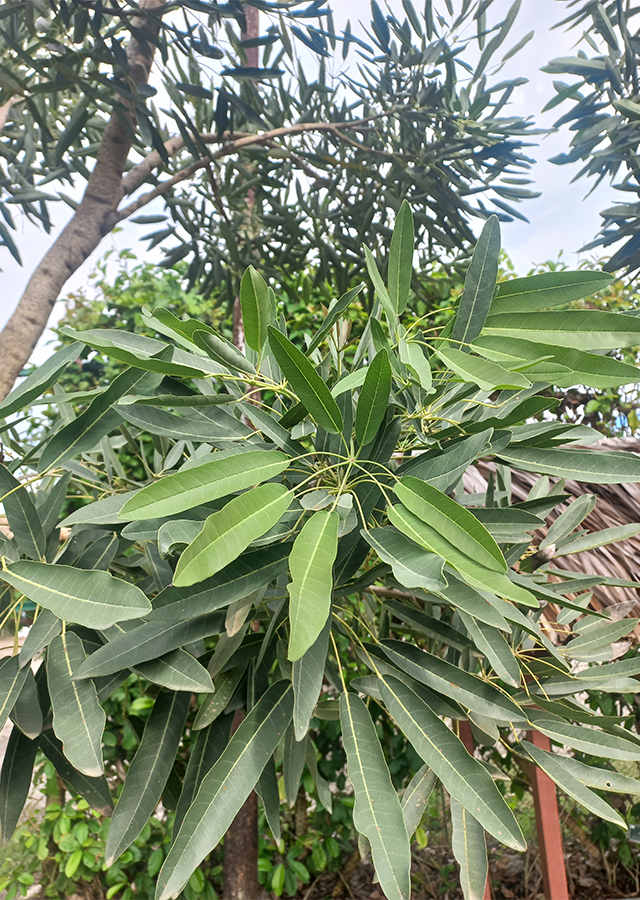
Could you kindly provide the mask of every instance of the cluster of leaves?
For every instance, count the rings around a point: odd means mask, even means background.
[[[169,116],[153,105],[154,85],[134,85],[127,75],[126,40],[137,31],[128,2],[5,2],[0,23],[0,103],[18,97],[4,131],[0,239],[18,258],[12,235],[14,207],[49,228],[49,204],[59,199],[76,208],[67,186],[88,176],[112,108],[123,101],[133,105],[138,124],[132,163],[155,151],[170,177],[196,168],[189,179],[166,190],[167,214],[142,215],[133,220],[150,227],[150,244],[166,246],[168,266],[188,256],[190,282],[232,301],[242,273],[249,263],[266,266],[271,276],[285,268],[294,273],[317,258],[323,274],[342,293],[363,265],[359,249],[363,241],[380,252],[389,239],[392,216],[406,195],[414,208],[420,242],[431,258],[474,242],[468,219],[495,211],[504,220],[522,216],[512,205],[533,196],[527,175],[531,160],[524,154],[533,131],[528,120],[502,113],[523,79],[489,80],[532,34],[512,47],[507,42],[520,5],[515,2],[503,20],[488,24],[492,1],[451,4],[441,13],[428,1],[420,14],[409,0],[403,0],[403,19],[372,2],[372,20],[365,40],[354,35],[349,24],[342,34],[335,31],[330,9],[318,3],[197,3],[179,0],[144,13],[159,31],[146,39],[155,44],[163,62],[152,74],[172,104]],[[257,6],[268,23],[264,34],[243,39],[244,6]],[[275,132],[271,139],[230,151],[231,141],[260,131]],[[184,148],[173,156],[165,149],[165,141],[181,139]],[[469,43],[475,43],[479,56],[469,79]],[[248,53],[261,55],[260,65],[247,65]],[[155,171],[141,181],[157,184]],[[358,66],[346,67],[356,50]],[[305,65],[298,59],[298,47],[304,47]],[[125,174],[125,195],[133,189]],[[324,131],[307,130],[322,122]]]
[[[581,160],[585,163],[576,177],[593,176],[597,185],[607,178],[621,178],[615,188],[633,196],[602,211],[604,221],[600,235],[583,249],[612,246],[623,242],[605,265],[609,271],[624,269],[636,271],[639,267],[640,231],[638,200],[640,185],[638,180],[637,159],[640,142],[640,105],[638,101],[639,53],[640,32],[631,30],[639,9],[613,0],[601,3],[596,0],[570,5],[575,7],[559,25],[581,26],[589,55],[581,48],[575,56],[561,57],[550,61],[542,70],[555,75],[570,75],[572,82],[554,81],[556,96],[546,105],[545,110],[567,103],[571,108],[556,122],[556,126],[568,123],[574,133],[570,151],[551,160],[559,165]]]
[[[87,345],[129,366],[104,389],[79,397],[85,408],[75,417],[68,402],[39,444],[24,451],[16,423],[3,426],[12,461],[0,470],[0,494],[14,537],[3,540],[1,577],[8,618],[29,598],[40,610],[20,653],[0,664],[0,711],[15,722],[0,776],[0,825],[5,839],[14,828],[27,792],[38,745],[62,777],[99,810],[112,806],[103,761],[104,700],[134,672],[154,684],[157,692],[112,817],[104,856],[107,867],[128,851],[152,816],[166,784],[177,796],[172,845],[157,877],[157,900],[177,896],[221,838],[254,787],[276,841],[281,838],[276,760],[282,759],[285,794],[294,803],[305,765],[324,806],[332,804],[309,731],[313,717],[339,721],[362,853],[370,852],[383,891],[389,898],[409,898],[410,839],[437,779],[450,795],[454,850],[467,898],[482,892],[486,876],[485,830],[510,847],[523,848],[523,833],[488,768],[468,753],[458,735],[458,722],[469,721],[478,736],[542,767],[578,804],[624,827],[619,814],[591,788],[637,792],[636,781],[534,746],[521,733],[535,727],[558,744],[605,759],[640,760],[640,740],[626,725],[591,713],[577,698],[586,690],[634,691],[640,660],[616,660],[612,645],[638,622],[611,618],[588,607],[593,578],[554,568],[552,559],[532,572],[525,561],[531,534],[566,496],[547,476],[608,483],[640,481],[640,465],[635,455],[573,447],[598,437],[591,429],[556,421],[529,421],[556,403],[542,394],[550,384],[616,386],[636,378],[635,368],[605,353],[639,343],[640,319],[627,314],[562,308],[611,282],[601,272],[551,272],[496,284],[500,251],[499,222],[490,216],[476,248],[455,317],[443,330],[399,323],[410,295],[414,234],[410,207],[403,203],[394,227],[385,282],[369,249],[364,256],[377,298],[361,338],[348,356],[342,317],[361,289],[355,286],[333,304],[303,350],[289,340],[275,294],[252,267],[244,275],[240,293],[247,344],[244,354],[205,323],[160,309],[142,314],[162,340],[116,330],[65,331],[78,340],[60,350],[0,404],[0,416],[25,411]],[[375,725],[381,717],[404,736],[422,763],[400,799]],[[580,499],[555,521],[546,556],[610,542],[621,535],[576,532],[586,513]],[[497,459],[496,477],[483,494],[466,494],[460,485],[464,471],[480,456]],[[509,466],[542,474],[527,502],[511,503]],[[71,483],[101,496],[57,522]],[[120,467],[117,452],[124,444],[140,456],[146,478],[137,483]],[[544,608],[560,606],[565,626],[553,641]],[[231,735],[232,713],[243,706],[248,715]],[[29,661],[44,649],[47,659],[33,677]],[[154,442],[151,462],[139,450],[144,435]],[[72,529],[61,545],[60,525]],[[178,763],[189,747],[185,773]]]

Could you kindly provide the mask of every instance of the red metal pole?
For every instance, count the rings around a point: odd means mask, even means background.
[[[459,722],[459,735],[460,739],[469,753],[473,755],[475,747],[475,743],[472,734],[470,725],[468,721],[464,720]],[[492,900],[490,881],[490,877],[488,872],[484,895],[484,900]]]
[[[545,900],[570,900],[566,872],[556,788],[555,783],[536,766],[530,765],[529,770],[533,796]],[[548,737],[536,731],[528,731],[527,739],[542,750],[551,751],[551,745]]]

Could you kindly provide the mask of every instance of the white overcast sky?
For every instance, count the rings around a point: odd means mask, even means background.
[[[613,195],[612,188],[604,184],[589,197],[584,199],[591,185],[585,180],[569,184],[581,165],[555,167],[547,159],[568,149],[571,133],[565,129],[561,133],[548,136],[526,152],[538,161],[532,170],[533,188],[542,192],[541,198],[522,202],[518,208],[530,219],[530,224],[517,221],[503,226],[503,245],[512,258],[518,273],[525,274],[532,265],[556,258],[561,250],[569,263],[574,264],[580,257],[577,251],[597,234],[600,222],[598,211],[609,205]],[[520,14],[502,49],[506,50],[530,30],[535,30],[535,36],[524,49],[509,61],[497,76],[497,80],[524,75],[530,82],[515,91],[512,104],[505,114],[533,115],[541,126],[550,126],[560,113],[557,108],[542,116],[539,112],[553,95],[552,76],[539,72],[540,67],[552,58],[575,54],[574,44],[580,35],[580,28],[565,34],[564,29],[550,30],[564,15],[568,4],[556,0],[523,0]],[[0,296],[0,328],[13,311],[31,272],[71,214],[67,207],[61,203],[52,207],[55,227],[50,237],[27,223],[20,224],[17,239],[24,266],[18,266],[4,248],[0,248],[2,288]],[[147,232],[149,227],[126,224],[118,234],[106,237],[94,255],[69,279],[62,296],[85,283],[97,260],[110,248],[122,249],[131,248],[140,259],[145,256],[145,244],[138,242],[139,236]],[[341,31],[349,17],[355,32],[358,20],[368,23],[370,19],[370,0],[333,0],[335,27]],[[495,0],[489,11],[490,23],[501,21],[512,0]],[[389,0],[388,6],[404,19],[401,0]],[[478,231],[482,223],[478,222],[472,225]],[[416,9],[421,7],[421,0],[415,0]],[[49,355],[41,350],[37,357]],[[433,6],[445,6],[437,0]]]

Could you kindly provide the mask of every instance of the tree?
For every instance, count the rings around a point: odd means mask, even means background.
[[[149,236],[151,244],[167,244],[167,263],[189,256],[191,281],[207,291],[224,289],[229,303],[234,301],[242,272],[252,262],[270,276],[283,269],[295,272],[310,259],[320,260],[320,275],[342,290],[363,265],[359,247],[365,242],[377,256],[390,235],[391,219],[406,196],[413,206],[419,242],[428,259],[467,248],[473,236],[467,220],[496,210],[502,219],[518,215],[509,203],[532,195],[526,175],[530,162],[522,151],[533,132],[528,121],[501,114],[521,79],[490,84],[486,73],[495,55],[506,59],[515,49],[503,51],[518,5],[501,22],[487,25],[487,2],[463,3],[457,14],[437,15],[428,2],[422,15],[404,0],[404,21],[372,4],[373,18],[367,40],[333,30],[331,12],[318,2],[204,4],[198,0],[143,0],[138,4],[92,0],[5,2],[0,23],[0,96],[4,117],[0,238],[16,258],[20,254],[12,236],[14,206],[49,230],[49,206],[60,199],[73,207],[74,214],[34,273],[0,340],[3,362],[0,389],[5,394],[24,365],[67,278],[119,222],[131,217],[142,224],[163,223]],[[258,39],[240,40],[246,26],[245,9],[261,9],[270,24]],[[475,17],[480,58],[472,73],[464,56]],[[86,179],[86,189],[79,204],[67,197],[68,185]],[[165,201],[166,214],[138,215],[158,197]],[[260,45],[262,66],[247,66],[247,55]],[[312,51],[312,63],[303,66],[297,57],[297,46]],[[357,57],[348,73],[335,56],[342,47],[342,58]],[[247,190],[252,189],[254,202],[247,207]]]
[[[608,271],[623,269],[632,272],[640,268],[640,234],[638,152],[640,145],[640,111],[639,94],[640,74],[638,48],[639,31],[633,29],[639,10],[618,2],[601,3],[590,0],[572,11],[559,25],[583,26],[586,50],[581,48],[577,55],[554,59],[541,70],[553,74],[573,76],[570,84],[559,80],[553,82],[557,94],[544,109],[567,103],[571,108],[558,119],[556,126],[571,122],[574,133],[570,151],[551,160],[560,165],[582,160],[585,164],[576,177],[593,177],[595,187],[605,179],[620,178],[614,188],[633,198],[620,201],[600,213],[604,220],[600,234],[583,249],[620,245],[605,265]]]
[[[278,830],[279,796],[274,760],[281,746],[287,796],[296,797],[303,768],[318,782],[313,717],[339,715],[350,780],[355,794],[354,823],[388,898],[410,898],[410,840],[436,778],[450,794],[454,845],[466,898],[482,895],[486,878],[485,830],[512,847],[524,846],[519,826],[487,769],[467,751],[456,733],[464,720],[485,740],[503,742],[518,759],[539,766],[578,803],[620,825],[620,816],[592,787],[626,791],[637,783],[606,768],[610,759],[640,759],[640,741],[626,724],[593,715],[577,698],[589,689],[635,692],[640,661],[616,660],[615,641],[636,625],[587,608],[591,578],[553,567],[553,557],[566,551],[591,506],[575,502],[553,523],[542,567],[527,561],[530,532],[567,496],[547,476],[611,483],[640,482],[640,463],[634,454],[580,449],[586,431],[564,422],[530,420],[555,403],[540,393],[549,383],[624,384],[636,370],[602,352],[638,343],[640,320],[632,315],[562,308],[612,281],[604,272],[552,272],[496,284],[500,244],[498,220],[490,216],[475,250],[455,317],[443,330],[399,325],[399,314],[411,300],[413,224],[408,204],[403,204],[393,229],[386,282],[370,261],[378,299],[361,340],[349,348],[342,317],[359,288],[335,301],[304,351],[290,342],[272,290],[252,267],[244,275],[240,292],[248,346],[244,353],[203,323],[158,309],[148,319],[163,341],[115,330],[66,331],[78,342],[60,350],[3,401],[0,416],[24,411],[88,345],[130,366],[92,397],[51,397],[65,410],[72,398],[87,406],[76,418],[64,412],[35,446],[25,448],[16,425],[6,429],[7,466],[0,466],[0,495],[13,533],[1,549],[6,617],[19,613],[26,596],[40,607],[22,651],[0,665],[0,711],[15,722],[0,776],[0,830],[6,840],[27,796],[36,741],[89,802],[108,800],[101,751],[103,699],[134,670],[155,701],[110,823],[106,864],[126,850],[152,814],[180,749],[185,722],[196,737],[182,784],[173,843],[158,877],[157,899],[176,897],[256,787],[271,828]],[[381,717],[403,733],[424,762],[401,799],[394,789],[374,725]],[[478,457],[494,457],[497,477],[484,494],[463,494],[459,479]],[[519,739],[517,729],[537,728],[556,743],[603,759],[602,766],[587,765]],[[544,475],[525,503],[511,503],[510,466]],[[135,484],[118,465],[117,450],[125,444],[144,461],[145,478]],[[576,627],[553,632],[543,607],[558,604]],[[62,522],[73,532],[61,547],[57,520],[68,493],[78,505]],[[588,537],[589,548],[620,538],[615,528]],[[33,678],[28,661],[44,648],[47,661]],[[240,707],[247,717],[231,735],[232,713]]]

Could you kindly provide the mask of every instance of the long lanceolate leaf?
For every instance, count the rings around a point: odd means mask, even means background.
[[[401,802],[405,823],[409,837],[411,838],[419,825],[436,781],[436,775],[425,763],[411,780],[404,793]]]
[[[25,408],[33,400],[37,399],[48,387],[54,383],[71,361],[78,358],[83,348],[83,343],[75,342],[68,346],[63,347],[51,356],[44,364],[40,365],[10,393],[0,405],[0,418],[5,418],[17,411]]]
[[[217,845],[254,787],[291,721],[293,704],[293,694],[290,682],[280,681],[270,687],[244,720],[211,770],[204,778],[193,803],[187,812],[158,878],[156,900],[166,900],[177,897],[192,873],[209,852]]]
[[[422,548],[391,527],[361,530],[362,536],[376,551],[382,561],[392,566],[394,577],[404,586],[410,588],[424,588],[431,591],[436,591],[446,587],[446,580],[443,574],[444,561],[441,557]]]
[[[391,368],[387,351],[383,348],[377,354],[367,371],[358,402],[355,423],[356,440],[363,446],[373,440],[387,412],[389,395],[391,388]]]
[[[485,833],[479,822],[472,816],[470,812],[455,799],[451,797],[452,843],[453,853],[460,867],[460,878],[465,900],[484,900],[488,868]]]
[[[81,639],[74,633],[68,632],[53,639],[47,653],[47,674],[53,712],[53,730],[63,746],[65,756],[78,771],[90,777],[98,777],[103,773],[102,738],[106,717],[99,703],[95,687],[91,681],[74,681],[73,675],[85,660],[86,656]]]
[[[366,706],[360,698],[353,694],[345,692],[340,697],[340,714],[344,747],[347,755],[348,775],[354,789],[355,801],[353,815],[355,828],[369,840],[376,873],[384,893],[391,900],[408,900],[411,890],[409,873],[410,863],[410,846],[401,805],[392,783],[387,765],[372,721]]]
[[[60,741],[56,737],[52,730],[48,729],[43,732],[39,740],[39,747],[54,766],[57,773],[62,779],[72,794],[78,794],[86,800],[90,806],[102,815],[110,815],[113,808],[109,787],[105,776],[93,777],[85,775],[73,767],[64,755]]]
[[[507,845],[519,850],[525,849],[525,841],[518,824],[487,770],[469,754],[460,740],[407,685],[390,675],[379,678],[380,688],[385,705],[396,722],[415,749],[441,780],[451,796],[468,809],[487,831]]]
[[[16,542],[23,553],[35,560],[43,559],[46,547],[46,539],[40,517],[31,496],[25,487],[8,471],[4,465],[0,464],[0,500]]]
[[[3,845],[8,841],[16,827],[29,793],[34,764],[38,747],[38,740],[32,740],[26,737],[18,728],[14,726],[7,744],[0,774],[0,840]]]
[[[293,501],[293,494],[283,485],[270,483],[255,488],[230,501],[224,508],[208,517],[201,532],[182,554],[175,571],[174,582],[175,586],[188,586],[211,576],[233,561],[255,540],[275,525]]]
[[[314,710],[320,694],[325,667],[331,623],[329,618],[324,627],[314,642],[302,656],[293,662],[292,671],[292,681],[294,693],[294,704],[293,721],[296,740],[301,741],[307,733]]]
[[[500,228],[497,216],[493,215],[486,222],[477,244],[466,276],[464,289],[457,312],[452,333],[453,340],[461,343],[463,350],[465,345],[470,343],[480,334],[489,311],[496,283],[500,250]]]
[[[517,278],[499,283],[491,307],[491,314],[521,312],[529,312],[566,305],[572,301],[582,298],[601,290],[611,283],[613,278],[610,274],[598,271],[581,270],[548,272],[522,278]]]
[[[267,284],[253,266],[249,266],[244,273],[241,280],[240,299],[246,342],[249,347],[257,352],[261,350],[267,339],[267,329],[270,318],[270,304]]]
[[[332,569],[337,552],[339,516],[335,511],[329,512],[320,510],[314,513],[304,526],[295,541],[290,556],[290,568],[292,580],[288,587],[290,598],[289,611],[291,626],[288,656],[289,660],[297,660],[313,645],[325,625],[330,613],[333,582]]]
[[[307,358],[283,335],[273,327],[269,327],[269,341],[271,349],[283,373],[316,423],[330,433],[339,434],[342,430],[342,416],[336,402],[326,385]]]
[[[97,629],[108,628],[116,622],[136,618],[151,611],[151,604],[139,588],[102,571],[84,571],[69,566],[48,564],[21,560],[0,573],[1,578],[23,593],[27,597],[51,612],[60,619]]]
[[[585,482],[613,484],[634,483],[640,482],[640,459],[631,453],[617,452],[605,452],[577,449],[565,449],[522,447],[511,445],[498,455],[509,465],[522,470]]]
[[[137,520],[168,516],[173,516],[178,513],[248,488],[275,477],[289,466],[289,459],[278,451],[256,451],[249,454],[240,454],[213,460],[166,477],[144,488],[125,503],[119,513],[119,518]]]
[[[188,692],[162,692],[157,698],[143,733],[142,739],[128,772],[124,786],[112,818],[105,853],[105,863],[108,867],[123,853],[138,836],[157,806],[172,768],[181,738],[191,698]]]
[[[185,815],[192,803],[203,779],[217,761],[226,746],[229,736],[233,714],[228,714],[223,720],[210,724],[205,728],[199,731],[196,739],[190,750],[189,759],[179,800],[176,810],[173,828],[173,833],[177,835]]]
[[[388,290],[391,303],[396,313],[401,314],[405,309],[408,299],[411,281],[414,244],[414,230],[413,219],[410,204],[404,199],[396,218],[390,248],[388,270]]]
[[[15,656],[0,660],[0,730],[5,724],[18,699],[27,678],[27,672],[26,668],[20,668],[19,657]]]

